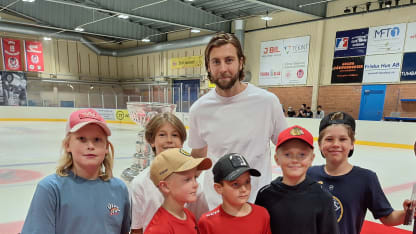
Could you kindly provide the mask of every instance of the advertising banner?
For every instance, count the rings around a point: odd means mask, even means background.
[[[364,66],[365,56],[358,56],[360,57],[355,57],[335,58],[333,61],[331,83],[358,83],[362,82]]]
[[[10,71],[20,71],[22,70],[21,59],[21,55],[20,42],[21,41],[12,39],[2,38],[1,42],[2,42],[3,61],[4,69]]]
[[[22,106],[26,105],[26,88],[27,82],[24,73],[18,72],[6,72],[4,71],[0,73],[1,77],[0,94],[0,105],[17,106]]]
[[[384,54],[386,55],[381,55],[367,56],[365,60],[363,80],[363,83],[386,82],[398,82],[400,73],[401,61],[402,54]]]
[[[403,57],[403,62],[402,67],[400,80],[403,81],[408,81],[410,80],[415,81],[416,79],[416,52],[413,52],[409,53],[405,53]]]
[[[280,40],[263,42],[261,43],[260,56],[260,61],[259,86],[277,85],[298,84],[306,84],[307,78],[308,59],[310,36],[300,37]]]
[[[175,58],[171,58],[171,69],[180,69],[184,68],[201,67],[203,63],[203,56],[192,56],[188,57],[183,57]]]
[[[389,54],[402,52],[404,44],[406,33],[406,25],[404,22],[403,24],[389,25],[382,26],[376,27],[370,27],[369,30],[367,48],[367,55],[385,54]]]
[[[115,112],[115,120],[118,121],[119,121],[123,123],[132,123],[134,124],[133,120],[130,119],[128,110],[118,109],[116,109]]]
[[[405,42],[405,46],[404,51],[407,52],[415,52],[416,50],[416,22],[412,22],[414,23],[408,23],[407,28],[406,38]]]
[[[106,120],[115,120],[116,118],[116,111],[113,109],[94,109]]]
[[[43,52],[42,42],[38,41],[24,41],[25,54],[26,70],[27,71],[37,72],[41,72],[44,71],[44,67]]]
[[[334,52],[334,57],[345,57],[358,56],[362,56],[366,55],[367,44],[368,38],[368,28],[363,28],[361,29],[350,30],[344,31],[340,31],[336,33],[335,47]]]

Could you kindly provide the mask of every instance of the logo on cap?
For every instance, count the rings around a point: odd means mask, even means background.
[[[96,113],[89,111],[85,112],[83,112],[79,113],[79,117],[80,119],[84,119],[86,118],[100,120],[100,119],[96,114]]]
[[[186,156],[191,156],[189,155],[191,154],[186,151],[182,149],[179,149],[179,152]]]
[[[248,166],[248,165],[245,160],[241,155],[235,154],[233,154],[229,156],[229,160],[230,160],[233,167],[236,168],[244,166]]]
[[[299,136],[304,135],[304,134],[303,130],[297,127],[294,127],[294,128],[290,130],[290,135],[295,136]]]

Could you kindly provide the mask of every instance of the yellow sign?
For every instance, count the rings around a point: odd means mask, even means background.
[[[180,69],[184,68],[201,67],[203,63],[203,56],[191,56],[189,57],[171,58],[171,64],[170,62],[171,68],[172,69]]]
[[[115,118],[116,122],[123,123],[133,123],[134,125],[134,122],[130,119],[129,114],[127,110],[126,110],[119,109],[115,111]]]
[[[210,81],[209,82],[208,87],[210,88],[214,88],[217,86],[215,84]]]

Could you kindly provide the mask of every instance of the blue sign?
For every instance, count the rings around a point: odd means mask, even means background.
[[[416,80],[416,52],[413,52],[409,53],[405,53],[403,57],[402,69],[401,74],[401,81]]]
[[[334,57],[340,57],[361,56],[366,55],[367,44],[368,38],[368,28],[364,28],[360,29],[351,30],[343,31],[338,31],[336,34]]]

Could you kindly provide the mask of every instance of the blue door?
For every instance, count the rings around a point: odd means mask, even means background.
[[[383,115],[385,96],[386,85],[363,85],[362,88],[361,102],[360,105],[359,120],[373,120],[378,121],[382,119]]]
[[[179,112],[189,112],[189,109],[192,104],[198,99],[198,96],[200,88],[200,80],[198,79],[194,79],[190,80],[174,80],[173,83],[173,92],[174,102],[177,106],[176,111]]]

